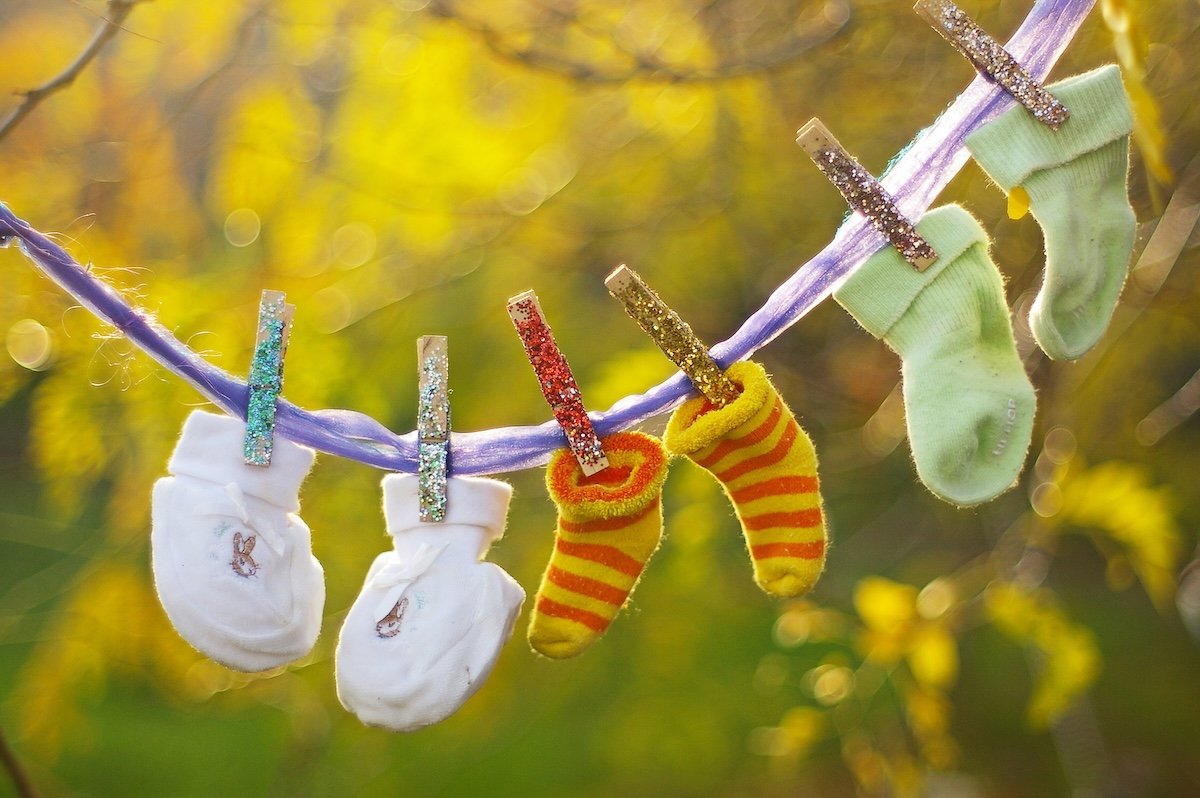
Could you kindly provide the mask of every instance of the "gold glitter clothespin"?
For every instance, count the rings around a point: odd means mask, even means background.
[[[893,247],[921,273],[937,260],[937,253],[898,210],[894,200],[879,182],[846,151],[819,119],[813,118],[798,132],[797,141],[813,160],[821,171],[839,190],[851,208],[866,217],[870,223],[885,235]]]
[[[450,411],[448,377],[448,340],[446,336],[421,336],[417,341],[419,380],[419,394],[417,423],[418,443],[418,483],[419,517],[422,522],[441,522],[445,520],[447,508],[447,484],[450,431]]]
[[[1035,80],[1028,73],[1005,49],[965,13],[949,0],[919,0],[914,6],[915,11],[974,65],[984,77],[1002,88],[1030,112],[1038,120],[1055,131],[1069,118],[1069,110]]]
[[[622,263],[606,278],[605,284],[611,295],[621,301],[627,313],[707,399],[718,406],[723,406],[741,395],[735,384],[724,374],[703,343],[695,334],[687,323],[647,286],[637,273]]]
[[[273,451],[276,404],[282,390],[283,366],[296,307],[286,303],[285,294],[279,291],[264,290],[261,296],[255,349],[248,379],[249,388],[243,453],[245,464],[265,467],[270,465]]]
[[[590,476],[608,467],[609,463],[588,416],[578,387],[568,363],[557,346],[534,291],[527,291],[508,300],[507,309],[524,347],[527,357],[537,376],[542,393],[566,436],[569,447],[579,463],[584,474]]]

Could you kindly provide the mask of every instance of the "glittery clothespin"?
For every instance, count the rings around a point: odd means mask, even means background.
[[[534,292],[528,291],[508,300],[507,309],[520,337],[528,359],[536,374],[544,397],[550,406],[554,416],[566,435],[569,447],[577,459],[584,474],[589,476],[607,468],[609,463],[585,409],[579,389],[568,364],[555,341]]]
[[[937,253],[897,208],[894,200],[879,182],[846,151],[819,119],[813,118],[798,132],[797,141],[825,175],[838,189],[852,209],[865,216],[872,225],[882,232],[906,261],[922,272],[937,260]]]
[[[718,406],[723,406],[741,395],[736,385],[724,374],[703,343],[695,334],[687,323],[647,286],[637,273],[622,264],[606,277],[605,284],[612,296],[621,301],[628,314],[706,398]]]
[[[284,359],[289,341],[295,306],[286,303],[284,292],[264,290],[261,297],[255,349],[248,380],[249,393],[243,454],[246,465],[270,466],[272,456],[277,399],[282,391]]]
[[[448,340],[446,336],[421,336],[417,341],[419,376],[419,394],[417,424],[418,442],[418,483],[419,517],[422,522],[441,522],[445,520],[447,507],[447,472],[450,431],[450,409],[448,379]]]
[[[984,77],[1004,89],[1039,121],[1056,130],[1070,117],[1068,109],[1029,75],[1007,51],[964,12],[948,0],[919,0],[914,6],[915,11],[974,65]]]

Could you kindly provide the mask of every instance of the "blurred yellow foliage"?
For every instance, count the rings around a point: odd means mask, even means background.
[[[1122,69],[1123,80],[1134,112],[1134,137],[1149,172],[1158,183],[1165,185],[1173,181],[1173,174],[1167,160],[1167,136],[1159,107],[1148,85],[1145,58],[1148,45],[1139,21],[1140,13],[1138,0],[1101,0],[1102,16],[1112,35],[1117,57]]]
[[[1048,591],[1027,591],[1012,583],[997,582],[989,586],[985,594],[985,601],[990,619],[1003,632],[1013,640],[1026,646],[1035,657],[1033,663],[1036,681],[1027,711],[1029,722],[1036,727],[1044,728],[1062,716],[1095,681],[1100,671],[1101,660],[1094,636],[1087,628],[1070,621],[1052,599]]]
[[[948,696],[938,690],[915,686],[904,692],[905,709],[909,724],[920,745],[921,758],[935,770],[948,770],[958,762],[959,747],[950,733],[950,719],[953,713],[953,706]]]
[[[895,664],[905,657],[912,674],[921,686],[944,691],[954,684],[958,671],[957,643],[953,632],[948,628],[945,615],[926,619],[918,610],[919,590],[914,586],[901,584],[879,577],[867,577],[858,582],[853,595],[854,606],[865,626],[859,638],[859,647],[864,656],[886,664]]]
[[[1049,519],[1049,529],[1059,532],[1069,531],[1072,526],[1082,528],[1118,545],[1120,556],[1127,558],[1151,599],[1164,613],[1172,606],[1176,588],[1176,577],[1182,553],[1182,534],[1176,521],[1176,507],[1168,488],[1151,486],[1147,470],[1131,463],[1110,461],[1088,469],[1068,471],[1061,479],[1062,504],[1060,511]],[[1101,550],[1113,555],[1110,547],[1101,546]]]
[[[287,368],[287,397],[303,407],[361,409],[401,432],[414,426],[415,336],[448,334],[457,429],[544,422],[549,416],[503,310],[507,296],[536,287],[591,408],[643,390],[674,371],[603,291],[602,276],[628,261],[711,343],[726,337],[837,230],[846,207],[793,143],[795,126],[817,113],[876,171],[965,87],[972,70],[903,4],[853,0],[580,0],[561,4],[518,0],[250,0],[238,3],[139,3],[101,55],[1,140],[4,201],[216,365],[243,375],[249,362],[259,290],[282,288],[299,307]],[[734,513],[712,477],[690,463],[674,462],[663,500],[667,534],[631,604],[603,643],[575,662],[550,664],[511,644],[485,687],[447,723],[401,741],[364,727],[337,706],[331,658],[339,624],[385,538],[375,470],[323,456],[304,488],[304,513],[328,581],[325,631],[309,659],[266,677],[234,674],[192,652],[158,609],[148,562],[148,496],[197,393],[135,351],[9,251],[1,251],[0,604],[0,670],[10,677],[0,719],[51,793],[243,795],[459,794],[686,795],[919,795],[928,773],[959,767],[1013,795],[1044,791],[1059,775],[1053,756],[1025,756],[1030,774],[1013,774],[1006,751],[1043,754],[1041,736],[1016,741],[1007,720],[965,712],[954,703],[983,681],[969,629],[987,581],[1015,579],[1003,564],[1030,508],[1018,491],[977,512],[948,509],[924,492],[897,448],[904,430],[896,360],[829,302],[760,354],[822,451],[822,482],[833,536],[828,573],[813,595],[772,607],[754,586]],[[1063,366],[1028,357],[1043,419],[1071,419],[1079,451],[1105,463],[1088,471],[1052,458],[1032,484],[1038,536],[1087,530],[1108,558],[1111,585],[1134,572],[1161,611],[1170,610],[1175,572],[1195,526],[1194,430],[1184,423],[1154,447],[1132,447],[1129,431],[1195,371],[1194,280],[1172,280],[1140,329],[1108,338],[1094,360]],[[1154,221],[1145,194],[1196,151],[1195,4],[1105,0],[1061,62],[1064,74],[1118,58],[1134,105],[1141,158],[1130,179],[1141,221]],[[1026,592],[1004,580],[985,593],[988,618],[1029,651],[1036,682],[1027,714],[1037,725],[1053,724],[1096,679],[1104,636],[1067,619],[1068,593]],[[79,55],[107,10],[104,0],[7,0],[1,32],[3,114]],[[1033,295],[1042,261],[1035,225],[1007,225],[1003,201],[967,169],[939,201],[964,202],[986,220],[1016,308]],[[517,473],[509,533],[488,555],[530,588],[542,574],[555,522],[539,470]],[[995,32],[1018,23],[1028,4],[986,3],[972,10]],[[1179,696],[1131,690],[1112,706],[1174,708]],[[1144,669],[1141,654],[1105,649],[1105,667]],[[1169,771],[1138,739],[1119,755]],[[1171,739],[1180,751],[1200,733],[1181,716]],[[1162,667],[1195,672],[1180,644]],[[863,574],[921,574],[925,588]],[[1064,387],[1086,370],[1087,391]],[[1009,216],[1028,210],[1014,191]],[[1017,313],[1018,344],[1030,345]]]
[[[63,735],[87,730],[77,706],[78,695],[98,692],[111,675],[146,674],[174,691],[185,683],[185,677],[201,657],[160,621],[161,611],[153,591],[147,586],[141,569],[107,562],[88,570],[75,586],[69,606],[62,613],[56,629],[46,630],[53,645],[41,646],[22,671],[16,698],[21,729],[43,756],[53,756],[64,742]],[[209,662],[208,667],[225,670]]]

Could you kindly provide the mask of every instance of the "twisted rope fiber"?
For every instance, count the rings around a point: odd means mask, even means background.
[[[117,291],[72,259],[69,253],[0,204],[0,238],[15,242],[32,263],[96,316],[113,325],[153,359],[183,379],[224,411],[244,419],[249,392],[246,383],[203,359],[146,312],[127,303]],[[712,354],[723,367],[745,358],[775,339],[830,294],[834,286],[886,242],[860,215],[850,215],[826,247],[777,288],[730,338],[713,347]],[[1000,88],[978,76],[941,116],[897,155],[882,181],[905,215],[917,220],[968,159],[964,144],[966,136],[1014,103]],[[281,398],[276,419],[276,433],[317,450],[388,470],[415,473],[417,466],[417,433],[395,434],[369,415],[347,410],[306,411]],[[478,432],[452,433],[451,468],[458,475],[503,473],[545,464],[552,452],[565,446],[561,429],[552,421],[537,426],[500,427]],[[1094,5],[1095,0],[1038,0],[1006,48],[1036,80],[1044,80]],[[626,396],[604,412],[590,414],[599,435],[608,435],[675,408],[693,391],[685,375],[678,373],[641,394]]]

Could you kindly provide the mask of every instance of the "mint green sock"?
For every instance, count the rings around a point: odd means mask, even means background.
[[[1076,359],[1088,351],[1105,332],[1126,277],[1137,223],[1127,195],[1128,149],[1133,120],[1118,67],[1111,65],[1048,86],[1049,91],[1066,105],[1071,115],[1057,132],[1037,122],[1023,107],[1012,108],[968,137],[967,146],[981,166],[1007,193],[1019,184],[1029,193],[1031,212],[1043,230],[1046,254],[1045,282],[1030,312],[1030,326],[1039,345],[1053,359]]]
[[[957,204],[931,210],[915,227],[940,255],[937,261],[920,274],[890,246],[876,253],[834,292],[835,299],[871,334],[883,340],[901,356],[903,389],[910,446],[919,478],[933,493],[964,507],[990,500],[1014,485],[1021,471],[1031,437],[1036,405],[1034,390],[1017,355],[1001,276],[987,254],[988,238],[978,221]]]

